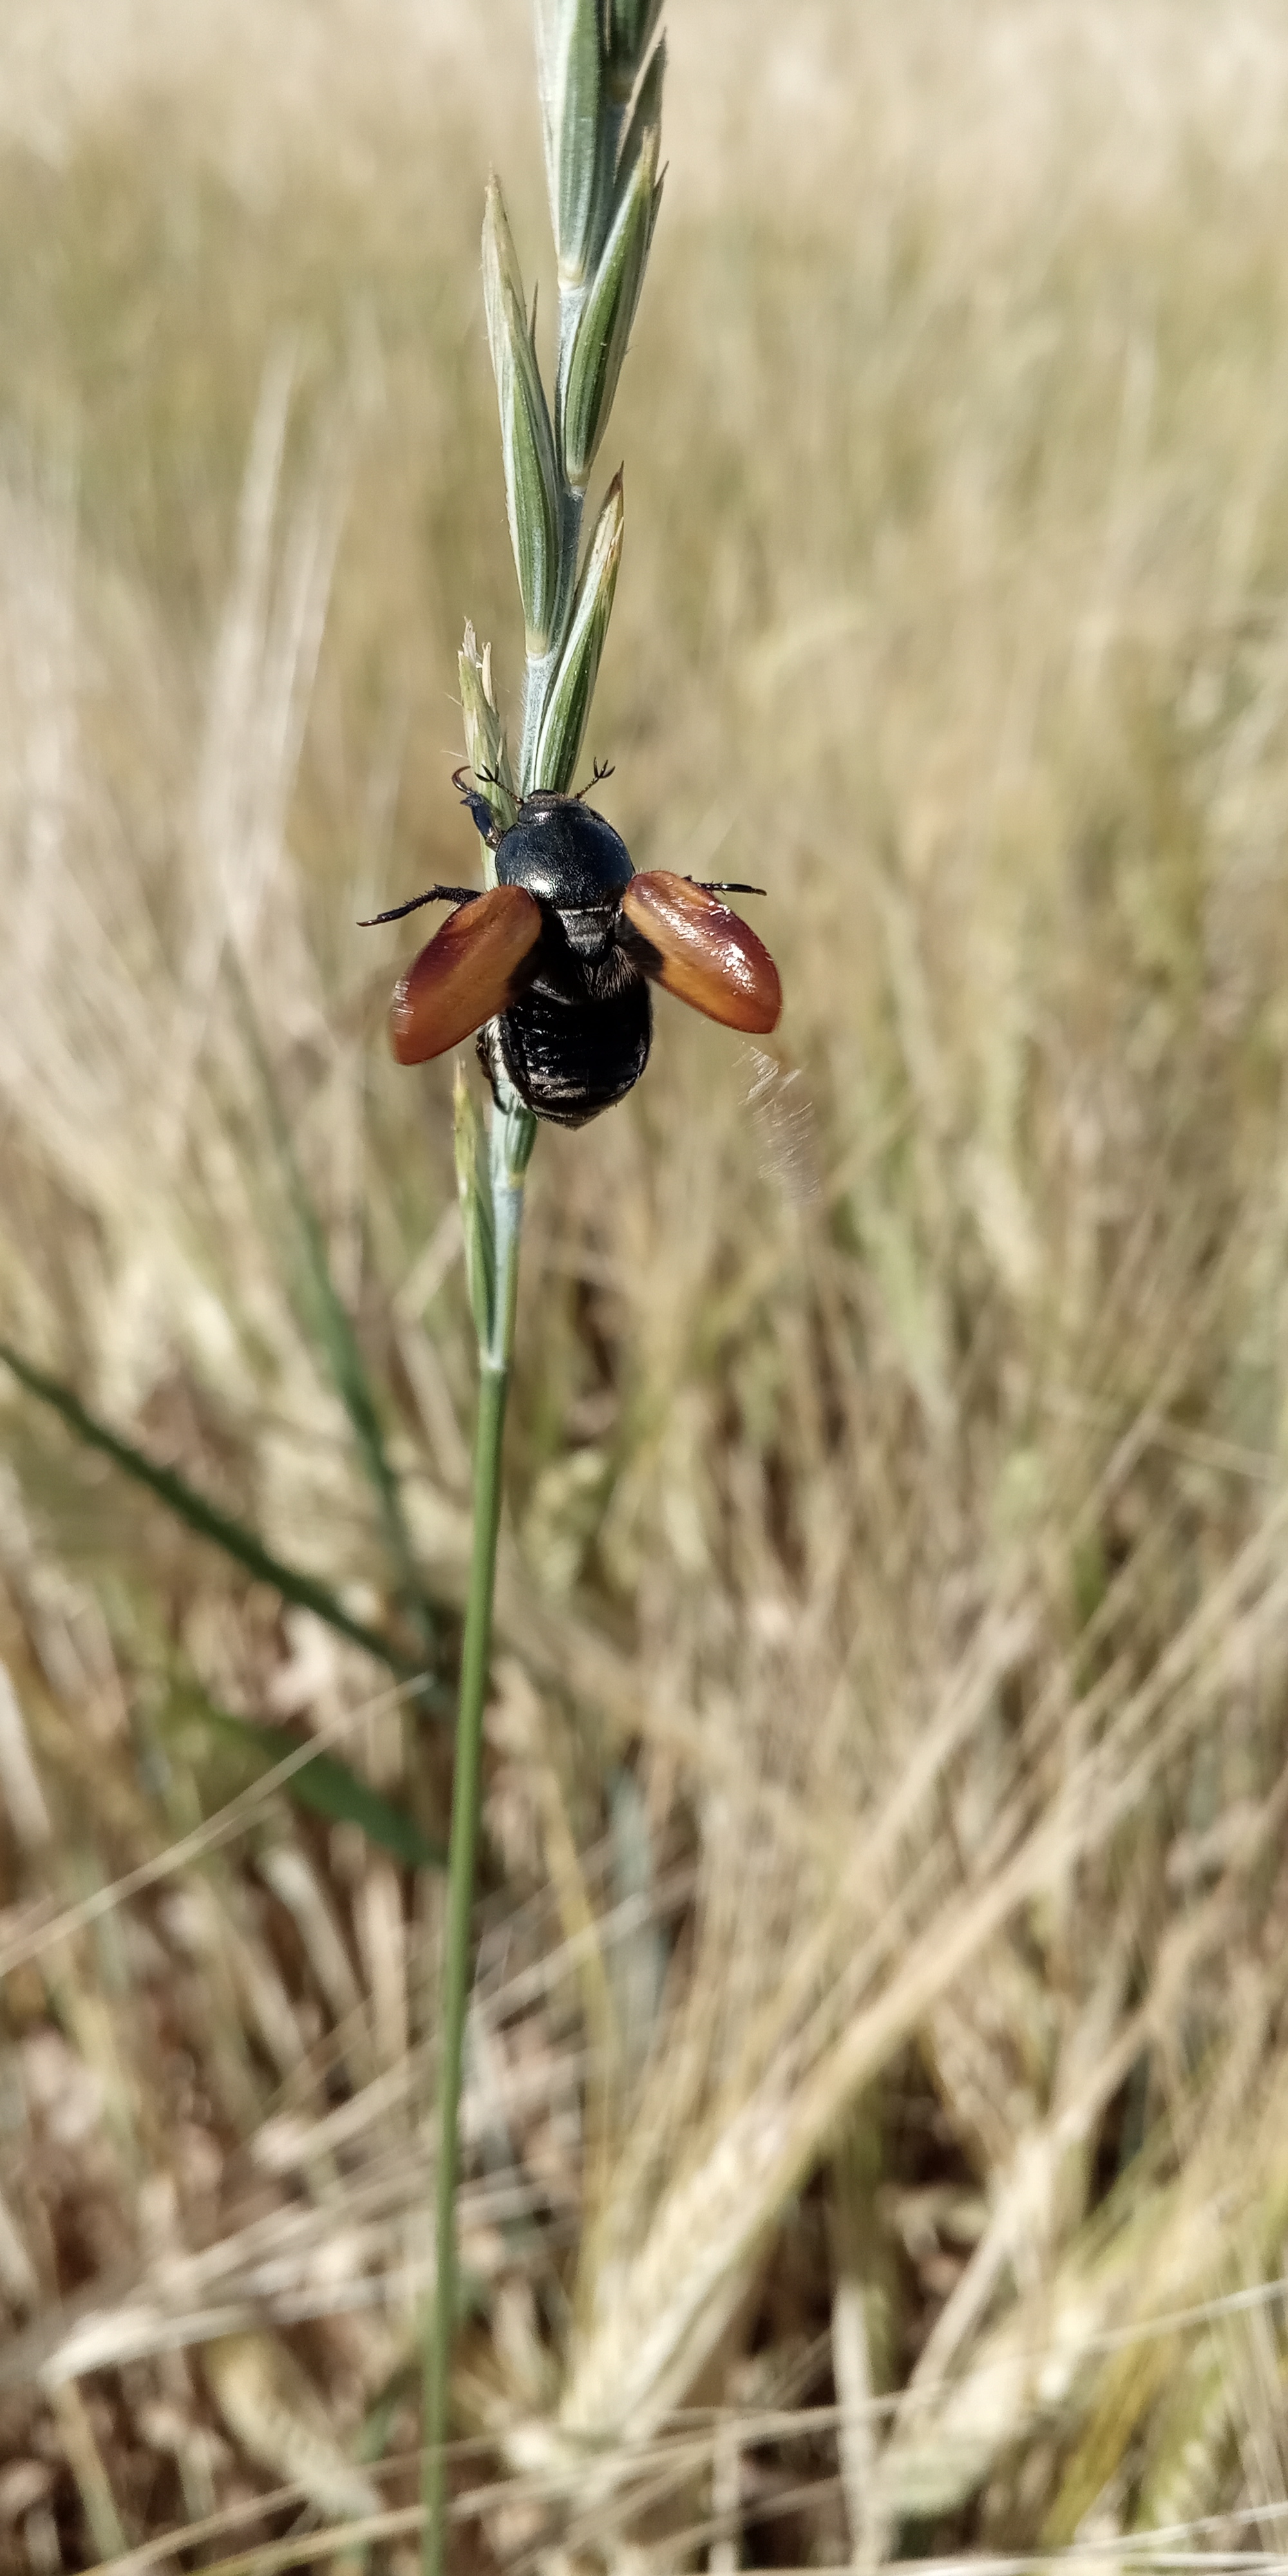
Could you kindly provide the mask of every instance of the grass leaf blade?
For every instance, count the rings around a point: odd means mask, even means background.
[[[359,1777],[343,1760],[322,1748],[285,1783],[285,1794],[327,1822],[356,1824],[374,1845],[406,1868],[443,1868],[447,1857],[442,1847],[428,1841],[410,1815]],[[279,1723],[251,1721],[201,1698],[194,1708],[202,1720],[258,1757],[267,1768],[300,1751],[300,1736]]]
[[[327,1585],[274,1555],[245,1525],[216,1506],[174,1470],[159,1465],[88,1411],[71,1389],[30,1362],[6,1342],[0,1340],[0,1358],[26,1390],[59,1414],[72,1433],[86,1446],[98,1451],[162,1502],[173,1515],[200,1536],[215,1544],[253,1580],[265,1583],[293,1604],[308,1610],[404,1679],[414,1675],[416,1667],[389,1639],[351,1615]]]
[[[433,1645],[440,1624],[420,1582],[397,1479],[388,1457],[381,1422],[363,1355],[346,1308],[336,1289],[321,1222],[304,1178],[249,990],[237,961],[229,951],[229,967],[243,1029],[260,1086],[281,1171],[297,1227],[305,1269],[304,1290],[310,1319],[336,1391],[348,1415],[362,1465],[375,1497],[395,1582],[428,1647]]]

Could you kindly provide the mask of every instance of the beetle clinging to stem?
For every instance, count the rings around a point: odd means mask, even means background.
[[[621,837],[584,799],[543,789],[523,798],[513,825],[503,829],[487,801],[458,768],[453,779],[478,829],[495,854],[497,885],[486,891],[440,886],[373,918],[393,921],[434,900],[456,907],[396,986],[389,1025],[397,1061],[412,1065],[440,1055],[473,1033],[495,1096],[500,1074],[537,1117],[577,1127],[624,1097],[645,1070],[651,1044],[650,980],[716,1021],[747,1034],[769,1034],[781,1014],[781,990],[772,957],[748,926],[718,899],[723,893],[761,893],[752,885],[701,883],[666,870],[636,873]],[[597,767],[591,785],[610,773]]]

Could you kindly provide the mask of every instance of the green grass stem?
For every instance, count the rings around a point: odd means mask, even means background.
[[[440,2010],[439,2141],[436,2193],[436,2274],[424,2350],[423,2564],[428,2576],[444,2576],[445,2468],[457,2278],[455,2203],[459,2158],[459,2110],[472,1939],[471,1930],[481,1794],[483,1713],[487,1691],[501,1498],[501,1455],[516,1322],[519,1255],[526,1169],[535,1139],[536,1120],[517,1102],[494,1109],[485,1170],[476,1154],[477,1116],[463,1091],[458,1094],[458,1158],[479,1338],[480,1374],[473,1468],[473,1517],[471,1567],[462,1649]]]
[[[458,2121],[469,1972],[472,1953],[471,1926],[482,1773],[482,1717],[488,1677],[501,1492],[500,1467],[509,1373],[508,1356],[504,1365],[482,1365],[474,1457],[474,1515],[471,1572],[463,1645],[451,1830],[441,2009],[440,2134],[436,2195],[436,2281],[426,2348],[423,2470],[425,2565],[431,2576],[443,2576],[445,2456],[456,2301],[455,2201],[458,2159]],[[518,1225],[511,1236],[510,1267],[517,1278]]]

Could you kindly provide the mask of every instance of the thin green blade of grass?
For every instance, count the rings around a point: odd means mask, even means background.
[[[286,1782],[285,1794],[328,1823],[350,1823],[359,1827],[369,1841],[405,1868],[444,1868],[447,1853],[423,1834],[411,1815],[361,1779],[343,1760],[321,1749]],[[300,1750],[301,1739],[290,1728],[271,1722],[251,1721],[203,1699],[192,1702],[192,1713],[218,1733],[251,1753],[267,1769]]]
[[[278,1087],[244,975],[230,951],[227,962],[239,1017],[266,1111],[268,1125],[298,1233],[304,1274],[297,1303],[303,1310],[302,1320],[313,1332],[352,1427],[360,1462],[374,1494],[399,1596],[427,1646],[432,1648],[441,1635],[442,1620],[421,1583],[403,1507],[400,1485],[388,1456],[378,1408],[352,1322],[335,1285],[321,1223],[301,1169]]]
[[[82,1444],[109,1458],[118,1468],[160,1500],[173,1515],[200,1536],[217,1546],[253,1580],[265,1583],[290,1602],[309,1611],[404,1680],[416,1678],[417,1666],[389,1639],[349,1613],[328,1585],[274,1555],[245,1524],[219,1509],[174,1470],[160,1466],[90,1413],[67,1385],[35,1366],[5,1341],[0,1341],[0,1358],[27,1391],[55,1411]],[[449,1695],[432,1681],[421,1686],[433,1707],[446,1707]]]

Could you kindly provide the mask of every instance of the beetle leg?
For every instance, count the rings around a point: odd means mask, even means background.
[[[767,889],[746,883],[727,881],[701,881],[686,875],[684,882],[696,885],[700,891],[712,894],[719,894],[731,892],[764,896]]]
[[[614,764],[600,763],[597,759],[592,762],[592,778],[582,789],[576,792],[575,801],[583,801],[591,792],[593,788],[615,774]]]
[[[477,901],[482,890],[435,886],[407,902],[360,921],[357,926],[373,926],[399,919],[426,904],[435,901],[446,901],[458,906]]]

